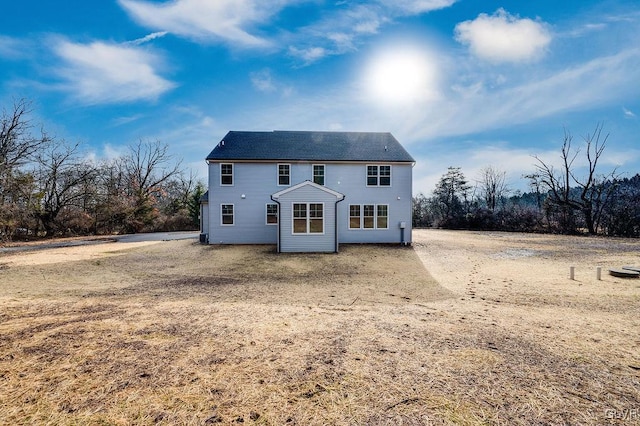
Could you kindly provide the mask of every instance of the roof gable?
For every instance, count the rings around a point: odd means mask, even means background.
[[[207,157],[208,161],[227,160],[232,161],[335,161],[358,162],[416,162],[411,156],[394,137],[391,133],[357,132],[282,131],[263,132],[247,131],[230,131],[218,144]]]
[[[305,181],[275,193],[271,195],[271,199],[278,200],[282,196],[297,190],[306,186],[310,186],[314,188],[325,192],[336,197],[337,200],[342,200],[346,196],[338,192],[330,189],[326,187],[315,183],[308,180]]]

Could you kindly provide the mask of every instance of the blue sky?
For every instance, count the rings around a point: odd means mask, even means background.
[[[229,130],[323,130],[392,132],[417,161],[414,171],[414,193],[429,193],[448,166],[460,166],[469,180],[479,179],[481,169],[489,165],[506,172],[511,188],[527,189],[521,176],[534,170],[534,155],[556,164],[565,127],[573,134],[575,147],[599,122],[610,135],[600,166],[603,173],[616,168],[627,177],[640,171],[640,4],[635,0],[589,1],[395,0],[358,1],[286,0],[105,0],[100,2],[23,0],[5,4],[0,19],[0,105],[8,110],[16,98],[33,100],[33,120],[59,139],[82,143],[90,157],[108,158],[122,153],[126,146],[139,140],[161,140],[204,180],[206,176],[205,156]]]

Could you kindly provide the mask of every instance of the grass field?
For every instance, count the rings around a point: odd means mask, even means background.
[[[113,243],[0,256],[0,424],[217,424],[310,425],[461,424],[640,424],[640,281],[608,277],[606,267],[640,263],[637,241],[474,232],[414,231],[414,247],[343,245],[340,254],[275,254],[273,246],[204,246],[188,241],[135,244]],[[576,265],[576,280],[568,280],[568,266]],[[604,267],[602,280],[595,280],[595,265]]]

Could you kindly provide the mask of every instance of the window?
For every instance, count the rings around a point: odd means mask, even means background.
[[[307,233],[307,206],[308,205],[304,204],[297,203],[293,205],[293,233]]]
[[[367,166],[367,186],[377,186],[378,184],[378,166]]]
[[[272,224],[277,224],[278,222],[278,205],[276,204],[267,204],[266,207],[266,223],[267,225]]]
[[[364,205],[363,208],[363,228],[367,229],[371,229],[375,228],[374,205]]]
[[[229,163],[221,163],[220,166],[220,184],[223,185],[233,185],[233,164]]]
[[[278,185],[281,186],[286,186],[290,185],[290,164],[278,164]]]
[[[319,185],[324,185],[325,183],[325,166],[323,165],[313,165],[313,182]]]
[[[367,165],[367,186],[391,186],[391,165]]]
[[[309,233],[323,233],[324,229],[323,224],[323,204],[318,203],[309,204]]]
[[[232,204],[221,204],[221,224],[224,225],[234,225],[234,205]]]
[[[386,205],[378,205],[377,207],[376,228],[379,229],[388,229],[388,206]]]
[[[361,206],[359,205],[350,205],[349,208],[350,213],[349,222],[349,228],[354,229],[358,229],[361,227],[360,220],[360,216]]]
[[[377,205],[373,204],[367,204],[363,205],[349,205],[349,229],[388,229],[388,205],[384,204]]]
[[[297,234],[320,233],[324,233],[324,224],[323,215],[324,205],[321,203],[293,203],[293,233]]]
[[[390,186],[391,184],[391,166],[387,165],[385,166],[381,165],[380,167],[379,165],[379,185],[382,186]]]

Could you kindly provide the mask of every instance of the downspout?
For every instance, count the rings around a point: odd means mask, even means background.
[[[338,246],[339,248],[338,237],[338,203],[344,200],[346,197],[343,195],[342,199],[336,201],[335,206],[335,214],[334,218],[335,222],[334,226],[335,232],[335,253],[339,253]]]
[[[272,201],[273,201],[277,204],[278,208],[278,213],[277,218],[278,222],[277,225],[278,229],[277,236],[277,253],[280,253],[281,229],[280,216],[281,210],[281,206],[280,202],[276,199],[273,198],[272,194],[270,197]]]

